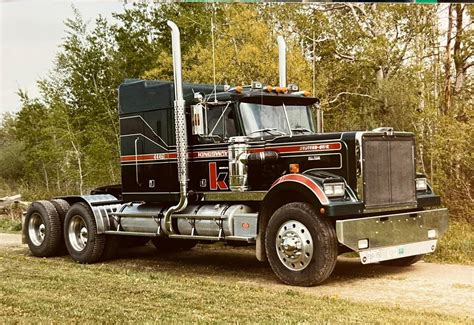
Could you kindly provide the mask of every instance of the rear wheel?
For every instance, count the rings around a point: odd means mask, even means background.
[[[61,226],[61,231],[64,227],[64,221],[68,210],[69,210],[70,206],[68,202],[63,199],[54,199],[50,201],[53,205],[55,208],[60,220]],[[65,245],[64,238],[65,237],[61,236],[61,240],[60,247],[58,253],[58,254],[63,255],[67,254],[67,250]]]
[[[97,227],[94,216],[88,205],[82,202],[77,202],[69,210],[66,215],[64,226],[65,241],[67,249],[73,259],[81,263],[93,263],[99,261],[102,257],[105,245],[105,234],[97,234]]]
[[[28,246],[33,255],[40,257],[47,257],[57,255],[62,243],[62,231],[59,216],[51,202],[47,201],[38,201],[32,203],[27,212],[25,219],[25,229]]]
[[[266,229],[265,244],[268,259],[273,271],[281,281],[287,284],[301,286],[313,286],[319,284],[328,278],[334,269],[336,262],[338,250],[337,239],[334,227],[324,218],[318,215],[312,206],[306,203],[294,202],[280,207],[272,216]]]
[[[189,250],[196,246],[197,242],[196,240],[179,239],[159,237],[154,237],[150,240],[160,253],[172,253],[180,251],[184,251]]]
[[[407,256],[409,257],[399,258],[397,259],[384,261],[380,262],[381,264],[389,266],[396,266],[400,267],[409,266],[416,263],[421,260],[424,256],[424,254],[420,254],[422,255]]]

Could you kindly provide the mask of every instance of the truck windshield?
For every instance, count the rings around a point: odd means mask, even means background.
[[[275,106],[241,102],[240,107],[243,123],[246,135],[258,137],[264,133],[272,135],[290,134],[289,125],[293,134],[302,134],[313,133],[314,129],[310,110],[308,106],[284,105]]]

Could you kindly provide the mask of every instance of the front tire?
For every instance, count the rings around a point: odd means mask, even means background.
[[[334,269],[336,263],[338,251],[338,244],[335,230],[328,220],[318,215],[315,209],[310,204],[299,202],[282,205],[271,217],[266,230],[265,245],[267,255],[271,268],[280,280],[286,284],[298,286],[314,286],[320,284],[328,278]]]
[[[57,255],[60,250],[62,243],[62,232],[60,219],[56,210],[52,203],[48,201],[37,201],[32,203],[28,210],[25,218],[26,236],[28,246],[33,255],[39,257],[48,257]]]
[[[97,234],[97,226],[93,214],[88,205],[82,202],[78,202],[71,206],[66,215],[64,223],[64,236],[67,249],[71,257],[75,260],[81,263],[93,263],[99,261],[103,256],[105,245],[105,234]]]

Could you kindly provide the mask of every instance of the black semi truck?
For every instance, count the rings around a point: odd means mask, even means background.
[[[417,262],[424,254],[433,252],[448,226],[448,211],[440,206],[440,197],[435,194],[424,175],[416,173],[415,142],[413,133],[397,132],[390,128],[381,128],[371,131],[323,133],[311,114],[320,101],[294,85],[286,85],[285,42],[279,37],[280,59],[280,83],[278,87],[266,86],[254,81],[250,86],[231,87],[223,85],[183,84],[181,80],[181,53],[178,27],[172,22],[167,22],[172,31],[174,82],[160,81],[127,80],[119,87],[119,100],[122,184],[94,189],[90,195],[68,196],[32,203],[25,216],[24,231],[32,255],[44,257],[58,254],[66,248],[73,259],[82,263],[92,263],[105,259],[118,248],[117,244],[130,238],[149,240],[160,250],[173,251],[190,249],[197,243],[211,243],[221,241],[256,245],[256,257],[261,261],[267,261],[280,280],[288,284],[306,286],[317,285],[329,277],[334,268],[338,254],[353,251],[359,253],[362,263],[381,263],[404,266]]]

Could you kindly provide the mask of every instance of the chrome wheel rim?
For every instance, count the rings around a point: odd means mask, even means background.
[[[298,221],[294,220],[290,220],[281,225],[276,236],[276,246],[277,254],[280,260],[285,267],[293,271],[300,271],[306,268],[309,264],[313,255],[313,242],[311,234],[305,225]]]
[[[40,214],[35,212],[31,216],[29,220],[28,227],[28,234],[31,241],[33,245],[38,246],[40,246],[44,241],[46,234],[46,229],[45,224],[41,215]]]
[[[68,236],[69,242],[75,251],[80,251],[84,250],[87,245],[88,239],[88,231],[87,226],[82,216],[76,215],[71,218],[68,228]]]

